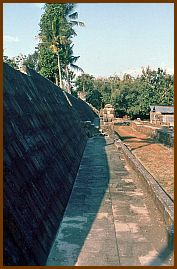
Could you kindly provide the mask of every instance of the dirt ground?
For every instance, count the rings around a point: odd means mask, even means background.
[[[169,195],[174,199],[174,148],[169,148],[163,145],[153,141],[150,137],[135,130],[130,126],[114,126],[114,130],[120,135],[122,140],[128,147],[131,151],[139,160],[143,165],[154,177]]]

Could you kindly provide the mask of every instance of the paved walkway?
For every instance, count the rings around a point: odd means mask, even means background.
[[[167,236],[164,224],[159,215],[157,209],[153,207],[151,199],[143,191],[134,172],[130,170],[125,161],[121,150],[117,150],[110,138],[99,136],[90,138],[87,143],[71,196],[62,221],[50,252],[46,265],[66,266],[73,265],[79,266],[88,265],[168,265],[170,253],[166,247]]]
[[[148,135],[141,133],[134,129],[130,126],[114,126],[114,130],[117,131],[123,141],[123,143],[127,145],[130,150],[139,160],[143,165],[153,176],[171,197],[174,200],[174,149],[167,147],[162,144],[155,142],[152,138],[148,137]]]

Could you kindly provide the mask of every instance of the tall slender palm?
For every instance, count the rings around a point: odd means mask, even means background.
[[[65,46],[64,54],[65,56],[65,60],[64,58],[65,62],[64,68],[65,70],[66,78],[68,86],[68,90],[70,93],[71,85],[70,73],[69,71],[73,69],[74,70],[79,71],[83,73],[84,72],[83,69],[75,64],[76,62],[80,57],[81,56],[74,56],[73,53],[73,46],[75,45],[68,45],[70,46]]]
[[[74,32],[73,26],[77,25],[78,26],[84,26],[83,22],[78,21],[78,14],[77,12],[73,12],[76,5],[72,4],[46,4],[44,9],[47,10],[47,8],[51,10],[48,11],[48,21],[49,23],[46,28],[45,31],[41,31],[40,35],[39,35],[41,39],[43,44],[47,44],[50,47],[51,51],[57,55],[58,75],[60,83],[60,87],[62,88],[63,87],[62,83],[61,64],[60,55],[66,46],[69,46],[71,43],[71,38],[76,35],[75,30]],[[42,21],[45,25],[45,18],[44,16]],[[74,62],[74,57],[73,60]]]

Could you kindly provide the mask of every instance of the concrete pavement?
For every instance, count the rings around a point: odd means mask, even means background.
[[[168,246],[168,236],[166,232],[165,225],[157,209],[146,192],[142,187],[134,171],[132,171],[125,161],[123,153],[121,149],[117,150],[112,139],[108,137],[98,136],[89,139],[87,143],[70,199],[60,226],[49,255],[46,265],[54,265],[58,266],[65,265],[74,265],[78,266],[87,265],[118,265],[171,265],[171,251]]]

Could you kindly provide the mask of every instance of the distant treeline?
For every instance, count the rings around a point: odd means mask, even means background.
[[[114,106],[117,116],[121,117],[126,114],[132,118],[138,117],[145,118],[149,116],[150,105],[169,105],[173,104],[174,88],[174,76],[166,73],[166,71],[160,68],[152,71],[149,67],[142,70],[142,74],[136,78],[126,73],[121,80],[117,75],[106,78],[95,78],[91,75],[83,73],[83,69],[75,64],[80,56],[75,56],[73,50],[73,37],[77,35],[75,30],[75,26],[84,26],[84,23],[78,20],[78,14],[75,10],[77,5],[71,3],[57,4],[52,4],[46,3],[43,9],[44,11],[41,17],[39,24],[38,44],[33,54],[25,55],[20,55],[16,57],[10,58],[4,54],[3,61],[17,69],[23,64],[35,70],[45,77],[52,81],[57,85],[76,96],[78,92],[86,95],[86,100],[97,109],[103,108],[105,104],[110,103]],[[76,78],[75,70],[82,72],[82,75]]]
[[[86,96],[86,100],[98,109],[102,108],[105,104],[109,103],[113,105],[115,109],[117,117],[121,117],[127,115],[132,119],[139,117],[142,119],[149,118],[150,105],[172,105],[174,101],[174,76],[166,73],[166,71],[160,68],[156,70],[151,70],[149,67],[142,69],[142,74],[137,77],[136,78],[128,74],[124,74],[123,78],[121,80],[117,75],[106,78],[95,78],[88,74],[83,74],[77,78],[75,83],[76,87],[75,93],[80,92]]]

